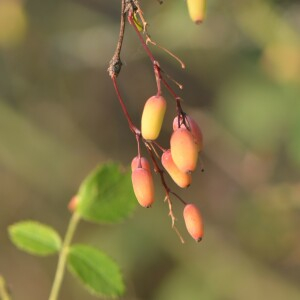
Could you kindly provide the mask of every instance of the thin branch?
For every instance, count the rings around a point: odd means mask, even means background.
[[[147,32],[147,23],[144,18],[142,11],[137,0],[122,0],[121,22],[118,43],[114,54],[109,66],[108,71],[113,83],[118,99],[128,123],[130,129],[135,135],[137,143],[139,161],[141,157],[140,141],[142,140],[151,158],[154,167],[154,171],[159,174],[166,195],[164,200],[168,203],[169,211],[169,215],[172,221],[172,227],[178,235],[182,243],[184,243],[183,239],[175,225],[176,218],[173,212],[173,208],[170,194],[174,195],[181,202],[185,205],[185,201],[175,193],[171,191],[165,180],[165,176],[164,170],[160,168],[155,155],[160,158],[156,151],[155,145],[163,152],[166,150],[157,143],[144,140],[139,129],[134,125],[128,112],[119,90],[116,78],[120,72],[122,64],[120,57],[124,36],[126,15],[130,25],[133,27],[144,49],[153,65],[154,73],[157,86],[157,96],[161,96],[161,83],[163,83],[166,88],[175,99],[178,118],[180,121],[180,116],[184,116],[185,114],[181,106],[181,99],[171,87],[163,76],[163,74],[170,80],[171,80],[181,88],[183,87],[169,76],[163,72],[158,62],[154,57],[147,44],[150,43],[157,46],[179,61],[183,69],[184,67],[183,62],[168,50],[160,46],[153,42]],[[136,12],[142,21],[143,25],[138,27],[136,18],[135,20]],[[145,40],[140,30],[142,29],[147,39]]]
[[[122,64],[120,57],[121,50],[122,48],[125,30],[126,10],[125,11],[126,5],[126,0],[122,0],[121,9],[121,16],[120,27],[119,36],[115,52],[109,64],[108,71],[109,74],[111,78],[113,77],[117,77],[119,74],[121,70]]]
[[[166,193],[165,200],[168,204],[169,210],[169,216],[171,217],[172,227],[173,228],[180,239],[182,243],[184,243],[184,239],[182,237],[180,233],[175,225],[176,218],[173,212],[172,202],[170,198],[170,193],[177,197],[183,204],[186,204],[178,195],[171,191],[167,184],[166,184],[164,176],[164,172],[159,166],[154,155],[151,146],[147,143],[149,142],[145,142],[146,148],[153,162],[155,171],[160,174],[161,181]]]
[[[114,76],[113,75],[112,79],[115,90],[120,104],[122,108],[124,114],[127,120],[131,131],[136,135],[141,135],[141,133],[139,129],[134,125],[128,112],[124,102],[122,98],[117,84],[116,77]]]
[[[134,21],[133,14],[133,13],[131,10],[128,14],[128,20],[130,24],[131,25],[132,25],[138,36],[138,37],[140,40],[145,51],[149,57],[151,61],[154,65],[155,62],[155,59],[152,53],[149,48],[146,44],[143,38],[143,37],[139,31],[139,30],[136,25]]]

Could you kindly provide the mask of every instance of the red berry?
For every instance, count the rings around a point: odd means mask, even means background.
[[[135,157],[134,157],[131,163],[131,169],[133,172],[136,168],[141,167],[150,171],[150,165],[148,161],[145,157],[140,157],[140,160],[139,157],[137,156]],[[139,160],[141,162],[141,166],[139,163]]]
[[[154,186],[152,176],[150,171],[144,168],[137,167],[132,173],[132,179],[133,189],[136,197],[141,206],[146,207],[150,207],[154,201]]]
[[[203,223],[201,215],[199,209],[193,204],[187,204],[184,209],[183,214],[184,219],[187,230],[192,237],[198,242],[202,241],[203,233]]]
[[[185,172],[193,172],[196,168],[198,157],[198,148],[194,141],[193,136],[190,131],[185,128],[179,128],[173,132],[170,142],[170,147],[173,160],[176,165],[180,171]]]
[[[194,142],[197,144],[199,153],[203,148],[203,135],[201,130],[199,126],[195,120],[190,116],[186,115],[185,117],[185,121],[187,125],[188,129],[190,129],[191,132],[194,138]],[[178,117],[177,115],[174,119],[173,124],[173,129],[174,131],[178,129],[179,127],[180,124],[180,128],[186,128],[186,127],[183,123],[182,117],[180,117],[180,121],[178,124]]]
[[[184,188],[188,187],[191,183],[192,179],[191,174],[180,171],[180,170],[175,164],[172,158],[171,152],[172,151],[168,150],[162,154],[161,161],[163,166],[166,170],[173,180],[179,187]]]

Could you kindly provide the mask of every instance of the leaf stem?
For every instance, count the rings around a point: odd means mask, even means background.
[[[9,293],[6,286],[5,279],[0,274],[0,299],[5,300],[11,300],[11,296],[10,298]]]
[[[75,232],[78,224],[80,220],[80,216],[78,213],[74,212],[70,220],[65,237],[63,243],[61,251],[60,251],[58,263],[54,280],[49,298],[49,300],[57,300],[58,296],[64,276],[65,268],[69,247]]]

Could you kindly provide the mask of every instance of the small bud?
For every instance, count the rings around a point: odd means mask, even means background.
[[[203,233],[203,223],[201,215],[199,209],[193,204],[187,204],[184,209],[183,214],[184,219],[187,230],[192,237],[198,242],[202,241]]]
[[[141,132],[144,139],[149,140],[154,140],[158,137],[161,130],[162,125],[164,117],[166,110],[166,100],[161,96],[151,96],[146,102],[143,110],[141,122]]]
[[[76,195],[74,196],[73,196],[68,204],[68,207],[69,211],[73,213],[76,209],[78,205],[78,200],[79,200],[77,195]]]
[[[133,21],[138,30],[138,31],[142,32],[144,28],[143,27],[143,26],[138,19],[136,11],[133,15]]]

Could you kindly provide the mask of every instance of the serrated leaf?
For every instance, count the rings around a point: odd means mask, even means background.
[[[115,297],[122,295],[125,289],[120,270],[116,263],[104,253],[92,247],[84,245],[73,245],[69,250],[67,264],[71,273],[81,281],[84,286],[88,289],[90,293],[98,295],[98,296]]]
[[[120,168],[117,164],[109,163],[99,167],[88,176],[81,185],[78,193],[79,201],[77,210],[84,219],[91,221],[103,223],[111,223],[120,221],[130,215],[136,206],[136,202],[132,187],[130,172],[121,172]]]
[[[61,239],[57,232],[54,229],[47,225],[42,224],[38,222],[29,220],[30,221],[22,221],[9,226],[9,229],[8,229],[11,240],[15,246],[24,251],[34,255],[44,256],[48,255],[53,254],[59,251],[61,247]]]

